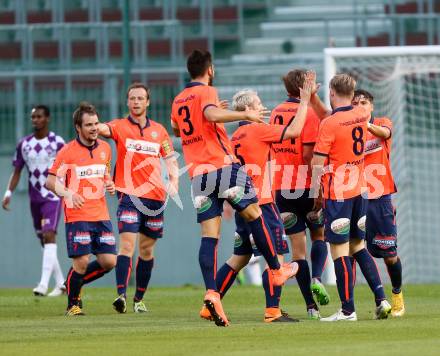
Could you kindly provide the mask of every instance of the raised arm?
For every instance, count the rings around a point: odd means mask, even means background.
[[[326,106],[321,100],[318,95],[318,90],[319,92],[320,85],[316,83],[316,72],[312,71],[313,78],[314,80],[314,84],[310,101],[310,103],[317,115],[321,120],[325,118],[326,117],[331,115],[331,110],[328,108]]]
[[[112,136],[111,130],[109,126],[103,123],[99,123],[98,128],[98,134],[102,137],[107,138],[111,138]]]
[[[8,182],[7,188],[4,195],[2,202],[2,208],[6,210],[10,210],[9,207],[10,202],[13,191],[15,190],[19,182],[22,168],[16,167],[15,167],[13,172],[12,173]]]
[[[310,101],[312,91],[314,84],[314,78],[312,72],[308,72],[304,84],[303,88],[300,88],[300,96],[301,100],[294,120],[291,120],[291,123],[287,127],[286,131],[284,135],[284,139],[287,139],[299,137],[301,134],[306,120],[307,114],[308,105]]]
[[[390,138],[391,136],[391,129],[387,127],[381,126],[376,125],[371,123],[368,123],[368,131],[372,133],[375,136],[382,139],[386,140]]]
[[[209,106],[205,108],[204,113],[205,116],[208,121],[218,123],[224,123],[240,121],[247,121],[265,123],[264,119],[266,119],[269,117],[270,111],[265,108],[260,110],[234,111],[224,109],[214,106]]]

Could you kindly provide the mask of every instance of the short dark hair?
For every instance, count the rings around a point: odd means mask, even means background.
[[[32,112],[34,110],[42,110],[44,114],[45,117],[50,117],[50,111],[48,107],[45,105],[40,105],[42,104],[38,105],[37,105],[32,108]]]
[[[365,90],[361,89],[358,89],[354,91],[354,94],[353,99],[361,96],[365,97],[370,103],[373,103],[374,99],[373,95],[369,92]]]
[[[74,127],[78,126],[81,127],[83,119],[83,114],[95,115],[99,116],[99,115],[95,107],[95,106],[90,103],[86,102],[81,102],[73,114],[73,121]]]
[[[210,52],[205,50],[194,50],[189,56],[187,60],[187,69],[192,79],[199,77],[205,74],[206,70],[212,65],[212,57]]]
[[[283,82],[287,92],[290,96],[296,97],[300,97],[300,89],[303,85],[306,77],[307,71],[304,69],[298,69],[290,71],[289,71],[286,75],[282,77]]]
[[[126,95],[128,99],[129,93],[131,90],[141,88],[145,90],[147,94],[147,99],[151,98],[150,97],[150,89],[144,84],[140,82],[134,82],[127,88]]]

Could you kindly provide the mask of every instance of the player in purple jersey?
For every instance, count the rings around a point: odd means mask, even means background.
[[[57,255],[56,232],[61,210],[61,202],[59,198],[44,187],[48,173],[48,169],[52,164],[58,151],[64,146],[64,140],[49,130],[50,112],[46,106],[38,105],[31,110],[31,119],[34,133],[23,138],[18,143],[13,161],[14,170],[9,180],[2,204],[3,209],[9,210],[12,193],[18,185],[22,169],[26,166],[28,173],[28,190],[34,227],[43,249],[42,272],[40,282],[33,290],[35,296],[44,296],[47,292],[50,278],[53,272],[55,280],[55,288],[47,296],[60,296],[65,290],[63,276]]]

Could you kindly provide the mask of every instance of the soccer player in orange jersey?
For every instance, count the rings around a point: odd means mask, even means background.
[[[326,263],[328,251],[324,239],[322,219],[322,214],[317,215],[312,212],[314,201],[310,196],[310,187],[311,173],[310,164],[318,132],[320,121],[313,108],[308,107],[305,125],[300,136],[293,139],[284,141],[273,145],[273,158],[276,162],[273,188],[275,192],[276,203],[283,219],[285,229],[290,239],[292,247],[292,259],[299,264],[299,270],[296,276],[297,282],[304,299],[309,319],[320,319],[319,309],[313,297],[312,291],[316,296],[318,301],[321,305],[329,304],[329,296],[324,286],[321,282],[321,277]],[[288,72],[283,78],[284,85],[288,96],[287,100],[278,105],[272,112],[270,123],[286,125],[296,118],[298,108],[300,104],[300,89],[303,85],[306,77],[306,70],[299,69]],[[309,229],[312,242],[311,253],[312,273],[311,277],[307,260],[306,228]]]
[[[110,194],[115,194],[115,187],[110,177],[109,171],[111,164],[111,150],[109,144],[98,139],[98,115],[94,107],[87,103],[82,103],[75,111],[73,115],[74,126],[77,132],[77,138],[66,144],[57,155],[54,163],[50,169],[46,184],[47,188],[63,198],[66,228],[66,242],[69,257],[74,261],[67,278],[66,284],[68,296],[68,304],[66,316],[84,315],[82,311],[82,304],[80,300],[80,292],[82,285],[100,277],[113,268],[116,263],[116,254],[115,241],[110,220],[105,197],[106,189]],[[96,255],[96,260],[89,263],[90,254]]]
[[[402,267],[400,259],[397,253],[397,233],[395,217],[395,210],[390,196],[397,191],[391,170],[390,157],[392,142],[392,133],[393,125],[391,120],[386,117],[377,117],[373,116],[374,100],[372,94],[365,90],[356,90],[352,103],[354,107],[359,106],[363,107],[370,113],[371,117],[368,123],[368,131],[365,149],[365,173],[368,186],[368,206],[366,224],[366,234],[367,248],[373,257],[384,259],[392,284],[392,307],[391,314],[396,317],[403,316],[405,310],[403,296],[401,289],[402,283]]]
[[[250,176],[257,192],[259,204],[264,218],[272,231],[275,238],[273,242],[280,262],[284,261],[284,254],[289,252],[281,216],[273,200],[269,165],[272,144],[282,141],[296,138],[300,136],[306,119],[307,107],[312,87],[311,83],[306,83],[304,90],[301,89],[301,102],[298,106],[298,110],[295,120],[291,120],[289,125],[269,125],[261,123],[240,122],[239,127],[234,133],[231,140],[235,153]],[[259,255],[258,249],[253,249],[252,242],[252,233],[248,225],[237,212],[235,216],[236,226],[236,234],[233,254],[219,270],[217,274],[216,284],[222,298],[234,281],[237,274],[244,266],[248,264],[252,254]],[[263,273],[262,278],[266,299],[264,322],[291,322],[298,321],[281,312],[279,306],[282,286],[273,286],[267,268]],[[257,110],[263,107],[257,93],[251,90],[241,90],[233,96],[233,109],[237,111]],[[202,318],[207,313],[202,310],[201,314]]]
[[[367,199],[362,196],[365,187],[364,170],[364,150],[366,141],[369,113],[362,107],[352,108],[351,103],[356,83],[352,77],[346,74],[340,74],[333,77],[330,83],[330,100],[333,110],[332,114],[321,122],[317,142],[315,146],[312,162],[314,173],[312,180],[314,191],[318,191],[320,183],[322,183],[323,208],[326,240],[330,243],[332,257],[334,262],[338,290],[342,305],[341,309],[328,318],[322,318],[321,321],[356,321],[357,317],[354,306],[353,291],[353,274],[350,254],[358,262],[363,273],[375,295],[376,303],[376,319],[386,318],[391,310],[391,306],[387,302],[376,264],[364,245],[367,204]],[[320,208],[320,198],[316,199],[315,210]]]
[[[281,285],[296,273],[296,264],[280,265],[272,241],[271,232],[262,215],[251,179],[242,169],[232,150],[231,144],[227,136],[223,123],[237,121],[249,121],[262,122],[263,117],[268,113],[264,110],[232,111],[221,108],[216,89],[212,85],[214,70],[211,55],[208,51],[195,50],[187,59],[187,68],[192,80],[183,91],[173,100],[171,122],[176,136],[181,137],[184,156],[192,182],[193,201],[197,211],[197,220],[201,224],[202,238],[199,253],[199,262],[207,291],[204,298],[204,304],[209,310],[217,326],[227,326],[229,322],[223,310],[215,280],[216,276],[217,243],[220,235],[221,217],[224,201],[227,200],[231,205],[248,223],[251,228],[255,243],[270,267],[270,274],[275,285]]]
[[[133,300],[133,312],[138,313],[143,313],[147,311],[143,298],[148,286],[154,263],[154,248],[157,240],[163,237],[164,211],[167,191],[162,180],[161,159],[165,161],[170,183],[168,191],[172,194],[176,193],[178,188],[178,166],[171,140],[165,128],[160,124],[152,120],[147,114],[147,109],[150,104],[150,89],[141,83],[133,83],[127,90],[127,104],[129,111],[129,115],[121,119],[117,119],[99,126],[99,135],[115,140],[117,151],[117,158],[114,179],[118,193],[119,203],[117,213],[120,243],[116,269],[116,279],[118,296],[113,303],[114,309],[120,313],[126,313],[126,291],[132,266],[132,259],[137,238],[139,245],[139,255],[136,266],[136,290]]]

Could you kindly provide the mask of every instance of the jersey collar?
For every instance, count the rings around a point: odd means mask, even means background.
[[[80,146],[87,148],[90,152],[97,148],[99,144],[98,140],[96,140],[94,144],[90,146],[84,145],[79,138],[79,136],[77,136],[76,140]]]
[[[188,88],[194,87],[197,86],[206,85],[200,82],[190,82],[188,83],[187,83],[185,87]]]
[[[373,125],[375,117],[374,117],[372,113],[369,121],[371,125],[372,123]]]
[[[150,126],[150,120],[148,116],[146,116],[146,123],[144,127],[141,127],[139,123],[133,119],[129,114],[128,116],[128,121],[134,125],[138,126],[140,130],[142,130]]]
[[[338,112],[340,112],[349,111],[353,109],[353,106],[352,105],[340,107],[337,108],[332,111],[332,115]]]
[[[300,103],[300,100],[294,97],[288,97],[288,100],[287,98],[286,102],[293,103]]]
[[[240,121],[239,124],[240,127],[246,125],[251,124],[251,122],[249,121]]]

